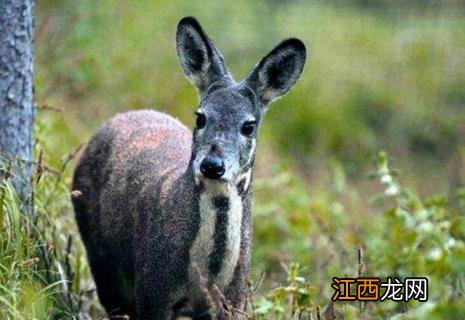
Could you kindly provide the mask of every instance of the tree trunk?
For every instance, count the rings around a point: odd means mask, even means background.
[[[34,112],[33,89],[33,42],[34,20],[34,0],[0,0],[0,159],[3,163],[8,162],[12,164],[13,184],[18,194],[27,207],[31,207],[32,195],[31,181],[33,165],[32,157]],[[0,171],[0,177],[6,173]]]

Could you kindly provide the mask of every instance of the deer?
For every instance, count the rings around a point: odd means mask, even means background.
[[[255,66],[245,79],[239,82],[234,80],[220,52],[194,17],[184,17],[178,23],[176,35],[176,50],[180,64],[186,76],[196,87],[200,96],[193,132],[170,115],[152,110],[131,111],[118,114],[103,124],[87,144],[75,169],[72,185],[72,201],[80,235],[84,244],[100,302],[109,315],[125,315],[132,319],[176,319],[182,317],[197,319],[227,319],[228,314],[212,304],[208,292],[220,292],[223,299],[239,311],[244,307],[251,256],[252,228],[252,183],[257,137],[261,121],[270,104],[289,91],[301,75],[306,59],[306,48],[301,40],[290,38],[277,45]]]

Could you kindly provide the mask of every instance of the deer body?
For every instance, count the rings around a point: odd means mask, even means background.
[[[252,72],[246,80],[236,83],[230,75],[218,50],[211,42],[194,18],[183,18],[178,25],[177,44],[179,58],[186,74],[200,91],[201,100],[193,133],[176,120],[167,115],[153,111],[137,111],[120,114],[106,122],[89,142],[75,171],[73,189],[81,192],[79,197],[72,198],[76,217],[101,302],[110,316],[125,314],[137,319],[175,319],[182,315],[197,319],[225,318],[226,314],[216,309],[212,301],[221,293],[236,308],[242,308],[250,259],[252,221],[251,214],[251,183],[258,125],[268,103],[284,93],[294,84],[301,72],[305,58],[305,49],[299,40],[291,39],[275,48]]]

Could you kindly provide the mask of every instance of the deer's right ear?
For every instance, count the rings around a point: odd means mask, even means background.
[[[213,83],[224,78],[230,79],[231,77],[225,65],[221,54],[204,32],[200,25],[194,17],[185,17],[179,21],[177,29],[176,40],[176,45],[178,57],[185,74],[190,80],[201,92],[209,87]]]

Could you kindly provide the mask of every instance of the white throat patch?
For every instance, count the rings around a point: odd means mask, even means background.
[[[204,182],[204,189],[200,195],[200,201],[199,205],[200,215],[200,227],[196,238],[190,250],[190,260],[191,266],[195,264],[199,267],[200,271],[204,277],[209,278],[222,290],[226,289],[232,279],[234,271],[236,267],[240,252],[241,234],[241,230],[243,207],[242,200],[235,185],[208,180]],[[212,276],[209,269],[210,257],[214,249],[215,243],[215,229],[217,217],[221,217],[218,212],[219,209],[214,205],[214,199],[218,197],[223,197],[228,199],[227,211],[222,214],[226,215],[224,220],[228,223],[225,227],[225,245],[224,250],[221,254],[222,259],[219,271],[215,276]]]
[[[240,183],[240,182],[244,180],[244,183],[243,192],[246,192],[248,189],[250,185],[252,173],[252,169],[249,169],[249,170],[239,175],[238,176],[236,179],[236,185]]]

